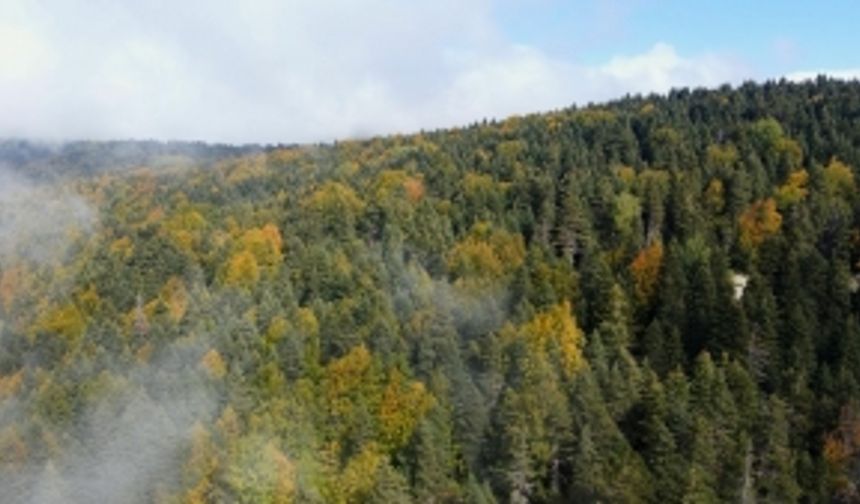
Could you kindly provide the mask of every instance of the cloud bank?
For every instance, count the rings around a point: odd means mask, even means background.
[[[0,122],[0,135],[57,140],[72,139],[146,138],[227,142],[305,142],[460,125],[483,119],[563,107],[616,97],[625,93],[664,92],[676,86],[713,86],[754,76],[742,62],[720,53],[680,54],[670,43],[658,42],[638,54],[617,55],[601,63],[587,64],[509,39],[495,17],[499,2],[484,0],[369,0],[365,1],[265,0],[238,2],[224,0],[177,2],[163,0],[104,2],[6,0],[0,7]]]

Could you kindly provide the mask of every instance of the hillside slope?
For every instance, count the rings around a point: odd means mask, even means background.
[[[50,182],[33,175],[7,144],[6,158],[19,164],[0,173],[0,483],[3,502],[579,502],[856,501],[860,460],[860,191],[860,83],[820,80],[806,84],[779,83],[671,93],[442,131],[316,146],[242,151],[181,147],[182,162],[140,156],[121,170],[75,166],[74,154],[40,166],[72,174]]]

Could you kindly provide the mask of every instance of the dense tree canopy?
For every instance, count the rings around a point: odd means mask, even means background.
[[[0,489],[13,502],[656,502],[860,502],[860,84],[821,79],[672,92],[440,131],[305,147],[238,148],[142,143],[123,157],[115,144],[78,144],[51,152],[23,142],[3,142],[0,152],[16,172],[80,197],[93,212],[94,224],[63,231],[68,247],[31,252],[49,245],[16,232],[2,236],[22,242],[0,254]]]

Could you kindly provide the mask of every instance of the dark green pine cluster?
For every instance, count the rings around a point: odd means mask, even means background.
[[[805,83],[773,82],[707,90],[685,90],[420,134],[311,146],[232,149],[226,146],[87,143],[45,150],[26,142],[4,142],[0,149],[19,196],[0,195],[0,459],[0,502],[318,503],[860,502],[860,83],[822,79]]]

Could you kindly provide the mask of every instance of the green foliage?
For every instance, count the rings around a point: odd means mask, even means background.
[[[415,135],[272,149],[136,142],[69,144],[47,154],[23,143],[20,163],[0,144],[15,169],[81,198],[100,219],[92,228],[63,230],[63,253],[12,244],[0,256],[0,487],[22,492],[12,501],[59,501],[68,491],[89,492],[90,466],[107,471],[127,458],[136,463],[125,494],[106,501],[205,502],[853,502],[860,487],[860,358],[857,277],[860,272],[860,201],[857,190],[860,142],[856,121],[860,85],[822,79],[671,93]],[[749,280],[739,294],[732,281]],[[138,167],[124,173],[105,168]]]

